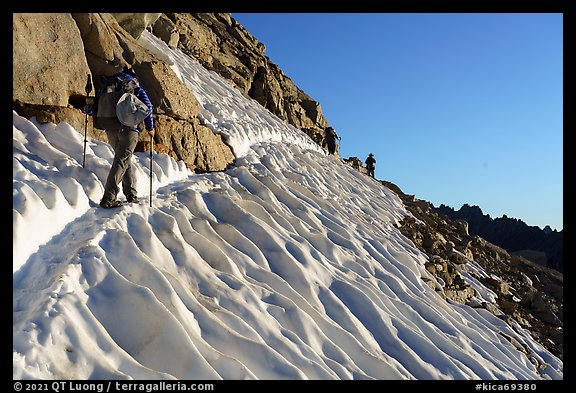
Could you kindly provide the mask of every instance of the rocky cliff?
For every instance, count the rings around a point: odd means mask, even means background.
[[[199,103],[164,61],[155,57],[138,42],[137,37],[159,18],[161,14],[104,14],[90,13],[68,14],[13,14],[13,107],[20,114],[27,117],[35,116],[40,123],[66,121],[79,130],[83,130],[85,117],[81,110],[85,103],[85,86],[88,75],[92,75],[95,89],[100,89],[99,75],[116,73],[125,66],[131,66],[137,73],[141,83],[148,92],[155,109],[156,133],[155,140],[157,150],[185,162],[188,167],[197,172],[221,170],[234,161],[234,155],[223,139],[201,124],[199,116]],[[90,137],[106,141],[105,132],[93,128],[90,120],[87,132]],[[147,136],[143,135],[137,150],[149,150]]]
[[[319,104],[295,86],[289,78],[264,55],[265,46],[260,43],[228,14],[168,14],[94,13],[46,14],[13,14],[13,107],[20,114],[27,117],[35,116],[40,123],[66,121],[79,130],[83,130],[85,117],[81,110],[84,106],[87,75],[92,75],[95,90],[100,87],[99,75],[115,73],[125,66],[133,67],[148,92],[153,105],[156,124],[155,146],[158,150],[186,163],[189,168],[197,172],[221,170],[234,161],[234,154],[222,138],[203,126],[199,116],[199,103],[173,72],[170,66],[144,48],[137,38],[147,29],[173,47],[177,47],[237,86],[242,93],[255,99],[277,116],[305,132],[315,140],[320,141],[322,131],[327,124]],[[90,120],[87,133],[90,137],[106,141],[105,132],[93,128]],[[136,150],[149,150],[145,134]]]

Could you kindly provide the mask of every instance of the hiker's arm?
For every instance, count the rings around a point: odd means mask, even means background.
[[[94,105],[94,97],[93,97],[87,96],[89,97],[85,97],[85,104],[83,110],[84,113],[88,115],[93,115]]]
[[[147,105],[150,110],[150,115],[144,119],[144,121],[146,128],[149,132],[154,130],[153,109],[152,105],[144,89],[141,88],[140,87],[136,93],[136,96],[143,102]]]

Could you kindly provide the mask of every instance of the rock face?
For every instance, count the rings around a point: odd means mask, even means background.
[[[81,110],[85,102],[85,87],[88,74],[92,75],[95,90],[101,85],[98,75],[109,75],[119,71],[125,66],[131,66],[138,74],[141,84],[149,93],[157,122],[163,129],[157,130],[156,147],[177,159],[181,159],[192,169],[200,172],[221,170],[234,161],[233,153],[220,137],[212,134],[199,122],[199,103],[167,65],[140,45],[137,40],[146,28],[173,47],[177,47],[200,61],[206,68],[214,71],[232,83],[245,95],[254,99],[280,118],[302,130],[318,143],[321,142],[323,131],[328,124],[318,103],[302,91],[274,64],[264,54],[266,48],[228,14],[93,13],[47,14],[14,14],[13,31],[14,82],[13,97],[14,109],[20,114],[27,117],[35,116],[39,122],[55,122],[66,121],[79,130],[83,130],[85,117]],[[106,134],[101,130],[93,129],[91,120],[87,132],[90,137],[106,141]],[[146,149],[148,142],[144,132],[137,149]]]
[[[81,110],[85,103],[85,87],[88,75],[109,75],[119,71],[125,66],[131,66],[138,74],[141,84],[147,91],[154,108],[156,126],[155,149],[185,162],[190,169],[199,172],[223,170],[236,158],[221,137],[202,125],[199,118],[199,104],[194,96],[177,77],[169,66],[141,46],[136,39],[146,28],[151,28],[162,14],[118,14],[76,13],[71,14],[13,14],[13,107],[19,114],[28,117],[36,116],[39,122],[67,122],[79,130],[83,130],[85,117]],[[93,129],[91,120],[87,130],[90,137],[106,141],[105,131]],[[148,149],[149,142],[147,133],[143,133],[137,149]],[[94,77],[92,96],[101,86],[99,78]]]
[[[163,40],[168,46],[172,48],[176,48],[180,39],[178,31],[176,27],[172,21],[162,14],[153,25],[153,34]]]
[[[41,122],[51,121],[56,122],[65,119],[78,128],[83,127],[83,115],[71,108],[73,104],[84,96],[87,76],[90,72],[84,53],[84,45],[74,20],[70,14],[27,14],[13,14],[13,98],[14,106],[23,116],[36,115]]]
[[[14,14],[13,23],[13,78],[15,82],[13,86],[13,100],[41,105],[67,107],[70,97],[74,95],[83,95],[86,81],[86,76],[90,71],[84,55],[84,49],[83,42],[74,20],[70,14]]]
[[[472,206],[465,204],[458,210],[442,204],[434,210],[453,220],[463,220],[468,223],[471,234],[478,235],[516,255],[521,256],[559,271],[563,271],[563,231],[553,231],[548,227],[543,229],[533,226],[529,226],[521,220],[505,216],[494,219],[483,213],[479,206]]]
[[[166,18],[172,23],[171,30],[179,35],[178,48],[197,59],[205,68],[212,70],[231,82],[245,95],[253,98],[275,115],[305,132],[316,142],[320,143],[324,129],[328,124],[322,112],[321,105],[301,90],[274,64],[264,55],[265,45],[259,42],[242,26],[228,14],[166,14]],[[159,19],[157,24],[167,24],[166,19]]]

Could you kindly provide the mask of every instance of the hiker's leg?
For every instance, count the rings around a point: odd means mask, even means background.
[[[136,180],[132,166],[132,155],[131,153],[129,159],[128,157],[126,169],[122,178],[122,188],[124,195],[128,198],[137,196],[136,184]],[[132,153],[133,153],[139,138],[139,134],[134,131],[127,131],[123,133],[127,139],[126,144],[129,148]]]
[[[123,180],[126,171],[129,166],[134,148],[135,148],[138,137],[137,133],[130,131],[116,132],[115,156],[105,186],[105,190],[103,199],[114,200],[119,192],[118,184]],[[135,134],[134,136],[130,134]]]
[[[332,141],[328,143],[329,154],[332,154],[332,156],[335,152],[335,142],[332,142]]]
[[[115,172],[114,160],[112,166],[108,174],[104,189],[104,194],[102,200],[115,200],[119,189],[116,182],[114,181],[115,177],[114,170]],[[106,130],[106,134],[108,139],[108,142],[114,151],[114,155],[116,158],[118,145],[119,144],[118,135],[118,131],[112,131]]]

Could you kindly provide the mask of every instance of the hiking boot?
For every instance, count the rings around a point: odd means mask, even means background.
[[[128,196],[127,198],[127,202],[132,203],[139,204],[140,202],[140,200],[136,197],[138,196]]]
[[[103,208],[113,208],[122,206],[122,202],[117,200],[103,199],[100,202],[100,206]]]

